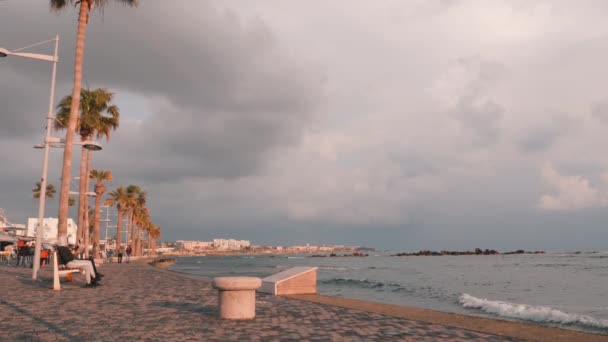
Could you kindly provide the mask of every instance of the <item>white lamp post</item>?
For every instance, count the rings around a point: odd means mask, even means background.
[[[26,53],[15,51],[10,51],[0,47],[0,57],[15,56],[53,62],[51,85],[49,103],[49,108],[47,116],[47,123],[44,144],[44,156],[39,203],[38,220],[38,225],[36,233],[36,237],[35,252],[33,262],[33,271],[32,278],[36,280],[40,264],[40,256],[42,241],[43,222],[44,218],[45,207],[48,166],[48,158],[51,141],[51,130],[53,119],[54,96],[56,75],[56,71],[58,60],[58,51],[59,37],[57,34],[54,39],[43,42],[55,41],[55,46],[54,55],[48,55],[32,53]],[[42,44],[40,43],[34,45]]]
[[[26,48],[10,51],[0,47],[0,57],[14,56],[34,59],[52,62],[53,64],[49,106],[47,117],[47,124],[45,134],[44,144],[33,146],[36,148],[44,148],[44,154],[39,203],[38,220],[38,227],[36,231],[36,239],[35,252],[33,262],[33,271],[32,278],[36,280],[40,264],[40,254],[41,250],[44,221],[48,167],[48,161],[49,151],[51,147],[61,147],[62,140],[51,136],[52,123],[55,118],[53,114],[55,85],[56,77],[56,69],[58,61],[58,50],[59,38],[57,34],[54,39],[34,44],[25,48],[53,41],[55,42],[55,46],[54,55],[48,55],[33,53],[29,53],[19,52]],[[97,151],[103,149],[100,145],[92,141],[77,143],[82,145],[87,149]]]

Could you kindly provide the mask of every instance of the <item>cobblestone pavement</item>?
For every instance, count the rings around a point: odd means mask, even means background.
[[[157,341],[517,341],[515,339],[433,324],[413,321],[371,313],[262,294],[257,295],[257,318],[247,321],[230,321],[217,319],[217,294],[208,281],[183,276],[172,272],[159,270],[140,263],[102,265],[99,269],[105,276],[102,287],[84,288],[83,275],[76,274],[72,283],[62,282],[62,291],[52,291],[52,268],[44,267],[37,281],[31,280],[31,270],[0,265],[0,341],[130,341],[134,340]]]

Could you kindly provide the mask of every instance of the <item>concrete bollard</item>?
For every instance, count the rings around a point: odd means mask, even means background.
[[[256,291],[261,285],[261,279],[254,277],[219,277],[213,279],[213,287],[219,290],[219,314],[221,319],[234,319],[238,320],[255,318],[255,309]]]

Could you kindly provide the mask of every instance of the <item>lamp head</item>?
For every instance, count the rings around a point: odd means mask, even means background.
[[[97,143],[93,141],[84,141],[82,144],[82,145],[85,149],[93,151],[97,151],[102,150],[102,146]]]
[[[9,51],[4,48],[1,48],[0,46],[0,57],[6,57],[9,53],[7,52]]]

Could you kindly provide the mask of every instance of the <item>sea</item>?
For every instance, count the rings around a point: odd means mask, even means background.
[[[428,256],[394,256],[393,251],[381,252],[372,252],[366,257],[312,257],[308,255],[251,255],[178,257],[171,270],[205,278],[224,276],[248,276],[265,277],[295,266],[318,266],[318,293],[328,295],[424,308],[441,311],[579,330],[603,334],[608,334],[608,251],[502,255]]]

